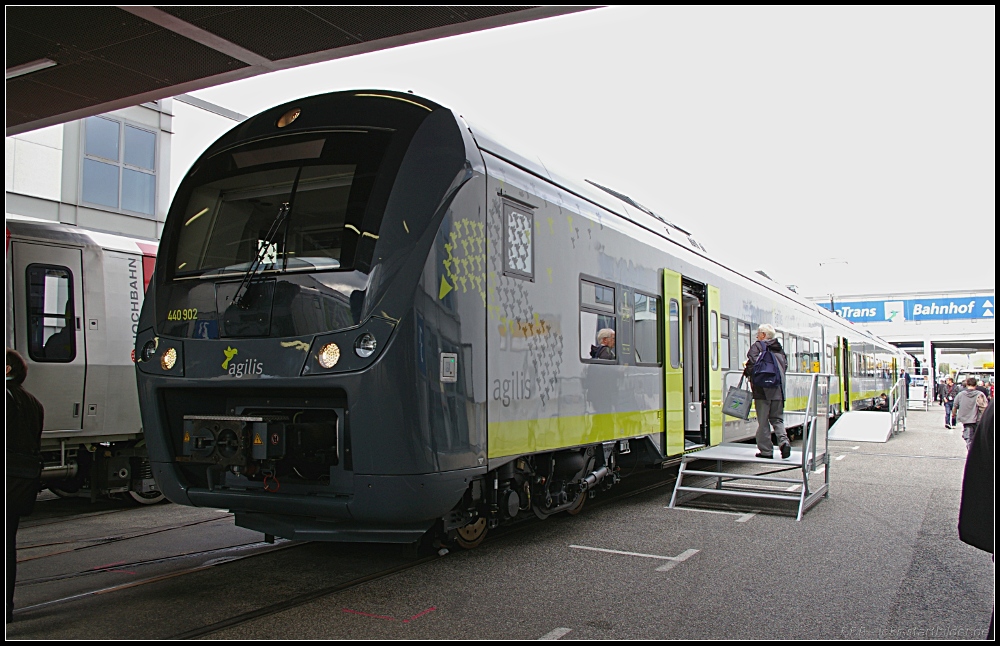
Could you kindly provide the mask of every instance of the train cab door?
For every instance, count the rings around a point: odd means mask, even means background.
[[[86,368],[86,356],[82,321],[84,316],[81,249],[13,241],[11,248],[15,348],[24,358],[28,366],[28,374],[24,385],[44,406],[44,431],[82,429],[82,408]]]

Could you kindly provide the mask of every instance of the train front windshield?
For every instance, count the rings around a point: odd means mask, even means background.
[[[218,153],[202,163],[188,178],[171,214],[173,234],[172,277],[176,279],[219,276],[246,272],[259,257],[262,272],[288,272],[344,269],[352,266],[359,239],[366,233],[375,236],[370,218],[366,229],[366,209],[388,138],[387,133],[355,131],[303,134],[270,138]]]

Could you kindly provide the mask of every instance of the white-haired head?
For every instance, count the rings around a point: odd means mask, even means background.
[[[772,326],[768,324],[761,324],[758,328],[758,333],[764,335],[767,340],[771,340],[775,338],[776,332]]]
[[[608,328],[602,328],[597,334],[597,340],[598,344],[604,344],[604,340],[612,338],[615,336],[615,330]]]

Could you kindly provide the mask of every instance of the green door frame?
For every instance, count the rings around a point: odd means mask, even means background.
[[[723,399],[723,383],[722,364],[720,354],[721,345],[720,328],[720,292],[718,287],[707,285],[707,296],[709,323],[708,327],[709,335],[709,390],[708,394],[709,408],[709,424],[708,445],[714,446],[722,442],[724,420],[722,411]]]
[[[664,389],[666,456],[674,456],[682,454],[685,448],[684,433],[685,423],[684,380],[682,360],[683,353],[682,322],[683,310],[682,283],[681,274],[664,268],[663,273],[664,332],[663,337],[665,341],[664,364]]]

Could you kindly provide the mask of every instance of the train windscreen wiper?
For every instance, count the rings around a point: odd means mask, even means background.
[[[278,212],[267,233],[259,242],[259,248],[257,254],[244,274],[243,278],[233,298],[235,304],[242,309],[246,309],[245,299],[249,292],[249,288],[257,274],[261,269],[264,260],[272,246],[277,233],[286,219],[290,210],[290,202],[284,202],[279,208]]]

